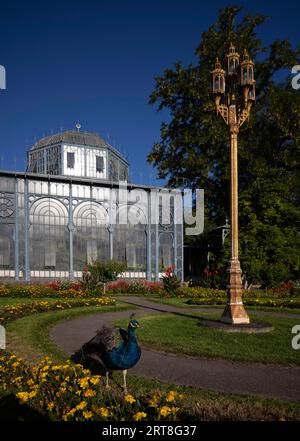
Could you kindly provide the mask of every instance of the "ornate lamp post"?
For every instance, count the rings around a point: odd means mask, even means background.
[[[249,323],[249,318],[242,303],[242,286],[241,269],[238,254],[238,165],[237,138],[241,125],[249,118],[251,107],[255,99],[254,63],[249,57],[248,53],[245,49],[241,63],[240,61],[240,55],[236,52],[235,47],[231,43],[227,57],[227,66],[226,71],[222,69],[220,61],[216,58],[215,68],[212,72],[213,92],[217,114],[221,115],[226,124],[229,128],[230,136],[231,180],[231,210],[230,208],[231,256],[228,269],[227,304],[221,318],[222,322],[233,324],[245,324]]]

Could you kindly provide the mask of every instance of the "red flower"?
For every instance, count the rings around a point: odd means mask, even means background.
[[[173,277],[174,273],[175,265],[170,265],[172,266],[167,267],[164,272],[165,272],[165,277],[169,278]]]

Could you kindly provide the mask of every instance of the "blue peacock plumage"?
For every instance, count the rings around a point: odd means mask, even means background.
[[[134,314],[131,315],[127,330],[122,328],[117,329],[109,327],[105,325],[99,330],[93,338],[82,346],[80,350],[75,353],[71,358],[74,361],[90,368],[91,364],[91,361],[101,364],[104,368],[106,372],[106,386],[109,387],[109,372],[115,370],[123,370],[124,392],[127,393],[127,387],[126,380],[127,370],[136,365],[140,359],[141,355],[141,349],[137,340],[136,334],[136,330],[139,326],[139,322],[133,318]]]

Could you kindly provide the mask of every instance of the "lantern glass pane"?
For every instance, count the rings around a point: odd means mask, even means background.
[[[217,92],[219,88],[219,80],[218,76],[215,77],[214,86],[214,91]]]
[[[224,90],[224,78],[222,77],[220,77],[220,88],[223,92]]]

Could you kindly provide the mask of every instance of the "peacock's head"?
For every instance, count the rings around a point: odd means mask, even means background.
[[[140,327],[140,324],[138,320],[134,319],[135,314],[133,314],[135,313],[131,314],[129,323],[128,327],[131,328],[136,328]]]
[[[136,320],[130,320],[129,325],[131,328],[138,328],[140,325],[138,321]]]

